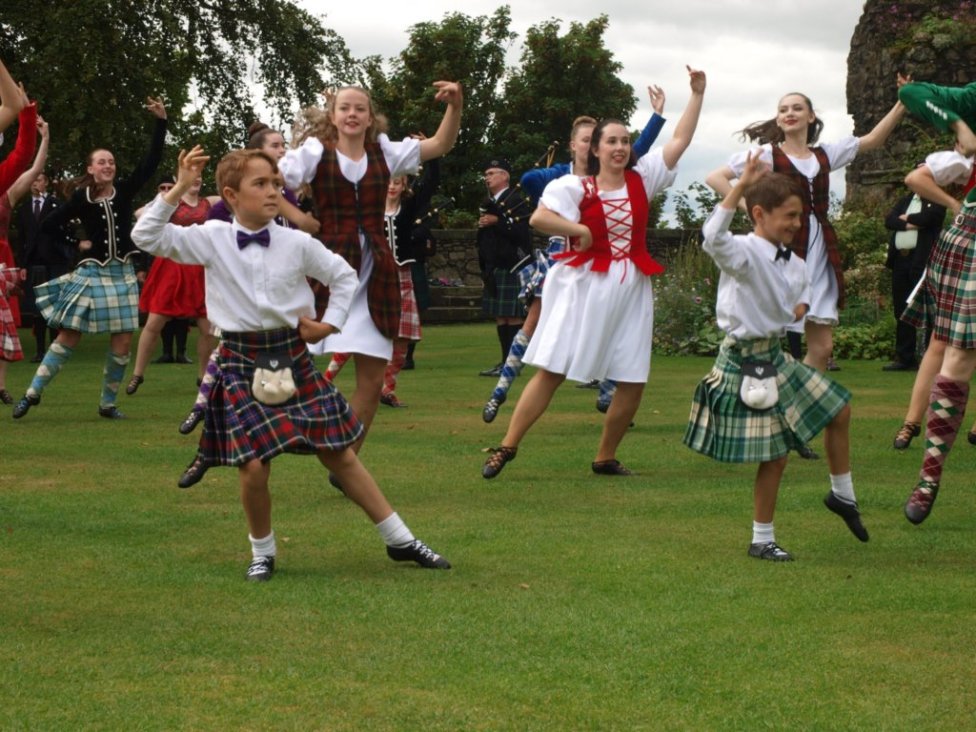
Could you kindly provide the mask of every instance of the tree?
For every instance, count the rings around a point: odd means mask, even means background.
[[[442,21],[421,23],[410,27],[408,45],[392,62],[389,73],[384,72],[382,58],[370,57],[363,62],[363,75],[377,105],[389,118],[391,135],[394,139],[418,132],[430,135],[435,131],[443,115],[443,107],[433,101],[432,82],[439,79],[461,81],[464,91],[464,109],[458,143],[442,164],[443,189],[452,191],[456,196],[458,210],[475,210],[484,192],[481,174],[485,160],[493,153],[486,146],[488,131],[499,105],[499,83],[505,71],[504,59],[507,48],[517,36],[509,30],[511,20],[509,6],[501,6],[490,16],[471,17],[460,13],[447,14]]]
[[[78,173],[89,150],[100,145],[112,149],[125,172],[143,155],[152,123],[142,106],[147,95],[162,95],[168,106],[174,143],[167,152],[171,164],[177,147],[200,141],[215,157],[243,144],[247,125],[255,119],[254,98],[262,97],[279,121],[289,119],[296,99],[308,104],[323,86],[323,67],[334,77],[350,77],[356,67],[340,37],[288,0],[239,0],[233,4],[207,0],[34,0],[28,5],[8,3],[0,4],[0,53],[16,79],[22,80],[52,127],[50,169],[58,173]]]
[[[572,122],[577,116],[588,115],[598,118],[615,117],[627,124],[636,107],[634,89],[617,76],[623,67],[604,46],[604,37],[609,21],[605,14],[585,23],[572,22],[566,34],[560,36],[560,21],[554,18],[528,29],[520,65],[508,78],[490,137],[493,147],[508,155],[517,171],[532,167],[556,140],[560,151],[565,151]]]

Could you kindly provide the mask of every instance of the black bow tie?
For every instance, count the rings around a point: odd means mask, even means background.
[[[774,261],[780,260],[789,261],[792,255],[792,251],[788,248],[782,247],[778,249]]]
[[[261,232],[251,233],[239,230],[237,232],[237,243],[240,249],[243,249],[251,243],[256,243],[264,247],[268,247],[270,243],[270,232],[264,228]]]

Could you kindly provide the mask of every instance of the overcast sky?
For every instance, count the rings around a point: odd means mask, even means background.
[[[852,132],[853,124],[846,107],[846,61],[850,40],[864,4],[861,0],[751,0],[648,2],[613,0],[598,2],[536,0],[529,2],[511,2],[512,30],[519,34],[509,54],[509,65],[517,65],[526,29],[550,18],[585,22],[605,12],[610,20],[604,43],[623,65],[622,78],[636,89],[640,103],[630,125],[642,127],[651,112],[645,89],[650,82],[663,86],[667,95],[666,125],[659,140],[667,139],[689,96],[685,64],[706,71],[708,82],[704,107],[695,140],[683,157],[674,189],[680,191],[726,161],[729,155],[745,147],[733,133],[751,122],[772,117],[780,96],[793,90],[808,94],[826,125],[821,139],[829,142]],[[406,47],[408,27],[422,21],[440,21],[446,13],[460,10],[469,16],[490,15],[503,3],[470,0],[462,5],[452,2],[367,0],[361,4],[326,0],[298,0],[299,4],[341,35],[356,58],[376,53],[388,59]],[[843,194],[843,173],[833,174],[833,191]],[[599,110],[578,110],[582,113],[599,115]]]

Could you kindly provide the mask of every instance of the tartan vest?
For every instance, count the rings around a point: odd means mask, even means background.
[[[821,229],[828,260],[834,273],[838,288],[838,308],[843,309],[845,302],[845,292],[842,262],[836,234],[828,219],[830,162],[824,150],[819,147],[809,148],[819,163],[819,171],[812,180],[797,169],[787,155],[776,145],[772,145],[773,167],[775,172],[786,174],[798,182],[803,190],[810,194],[802,199],[803,211],[801,226],[790,246],[795,253],[805,259],[810,239],[810,216],[812,212]]]
[[[362,265],[361,234],[372,255],[373,265],[367,286],[367,300],[370,316],[380,333],[390,339],[398,335],[402,307],[397,267],[385,233],[385,204],[390,175],[380,143],[366,141],[367,170],[359,183],[351,183],[341,174],[334,142],[326,144],[313,181],[313,189],[321,228],[318,236],[329,249],[341,256],[359,273]],[[323,314],[328,303],[328,288],[313,281],[318,318]]]
[[[585,225],[591,230],[593,241],[591,248],[584,252],[568,251],[555,255],[554,259],[563,259],[568,266],[578,267],[592,260],[591,272],[606,272],[614,258],[611,249],[603,204],[593,176],[582,179],[584,194],[579,206],[580,214],[580,223]],[[629,250],[627,256],[644,275],[650,276],[664,272],[664,267],[649,255],[646,245],[646,232],[649,210],[647,194],[640,175],[632,170],[625,170],[625,179],[630,202],[632,219]]]

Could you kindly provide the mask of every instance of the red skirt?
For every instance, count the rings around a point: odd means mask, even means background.
[[[8,269],[14,269],[16,266],[11,248],[6,238],[0,237],[0,263],[6,264]],[[19,328],[22,324],[19,300],[17,296],[11,296],[7,298],[10,316],[15,328]]]
[[[200,265],[191,265],[181,264],[159,256],[153,262],[143,287],[139,301],[139,311],[177,318],[196,319],[206,317],[204,267]]]

